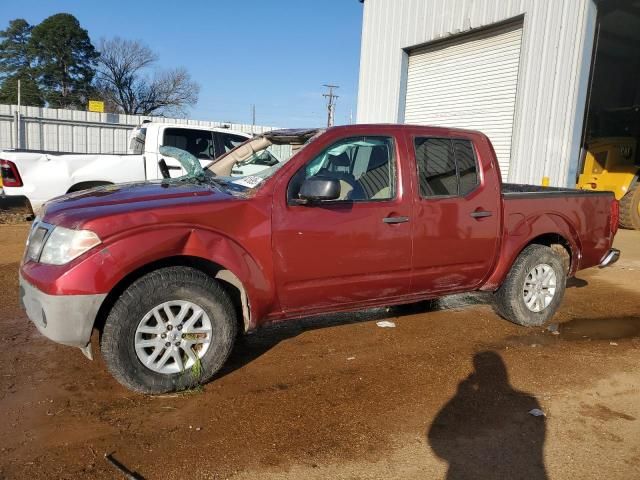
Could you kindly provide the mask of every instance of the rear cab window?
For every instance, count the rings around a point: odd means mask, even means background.
[[[134,130],[130,138],[129,153],[134,154],[140,155],[145,153],[146,134],[147,130],[145,127],[141,127]]]
[[[423,137],[415,137],[414,142],[414,150],[418,174],[419,190],[421,198],[465,196],[472,192],[479,185],[478,164],[472,142],[465,139],[458,139]]]

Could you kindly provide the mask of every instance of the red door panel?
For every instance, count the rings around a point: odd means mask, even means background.
[[[490,273],[495,262],[499,240],[501,216],[500,184],[498,174],[494,169],[489,149],[479,148],[475,142],[473,152],[476,158],[477,186],[467,188],[472,191],[449,196],[443,195],[456,180],[443,175],[438,178],[435,185],[442,191],[431,192],[425,191],[425,185],[420,185],[418,168],[414,169],[416,192],[412,222],[413,248],[413,275],[411,293],[439,293],[471,290],[479,286]],[[414,135],[408,141],[410,154],[415,160]]]
[[[362,302],[382,298],[408,294],[411,264],[411,252],[410,223],[384,223],[384,218],[409,216],[409,209],[394,202],[367,202],[348,205],[316,206],[289,206],[275,212],[273,235],[275,263],[280,288],[282,305],[285,311]]]
[[[376,155],[370,152],[367,166],[359,162],[359,154],[352,155],[350,162],[344,155],[332,157],[337,168],[348,170],[342,174],[354,177],[362,187],[359,200],[331,202],[312,205],[294,205],[287,201],[287,186],[294,173],[283,179],[275,189],[272,225],[274,264],[280,303],[287,314],[309,310],[329,310],[337,306],[356,305],[408,294],[410,286],[412,248],[410,214],[413,207],[411,195],[405,192],[411,181],[403,176],[406,147],[403,137],[392,134],[388,128],[380,127],[379,131],[370,128],[365,134],[393,139],[392,161],[395,166],[395,181],[392,193],[379,190],[379,195],[390,195],[390,199],[363,200],[374,197],[372,191],[380,187]],[[297,172],[312,165],[335,145],[344,142],[350,143],[352,138],[331,137],[323,148],[325,153],[306,159],[296,166]]]

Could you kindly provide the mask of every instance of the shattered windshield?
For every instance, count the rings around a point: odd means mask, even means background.
[[[318,136],[322,131],[315,129],[311,130],[286,130],[268,133],[254,138],[235,148],[207,167],[208,171],[215,175],[215,181],[233,191],[243,191],[250,189],[258,188],[264,181],[272,176],[296,154]]]
[[[173,158],[179,161],[186,174],[174,179],[169,178],[168,169],[163,174],[165,181],[176,181],[183,182],[188,181],[207,182],[230,193],[242,193],[259,187],[264,181],[272,176],[296,154],[318,136],[323,131],[315,129],[311,130],[284,130],[268,133],[251,139],[231,150],[203,168],[199,160],[190,153],[175,147],[160,146],[160,153],[164,156]],[[164,165],[160,165],[161,172]]]
[[[165,146],[160,146],[159,151],[162,155],[177,159],[186,172],[185,176],[190,177],[195,177],[203,174],[203,169],[198,159],[190,153],[184,150],[175,147]]]

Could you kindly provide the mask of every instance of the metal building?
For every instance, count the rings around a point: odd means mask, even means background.
[[[364,0],[364,9],[358,104],[358,123],[392,122],[440,125],[483,130],[494,144],[504,178],[512,182],[540,184],[545,176],[553,186],[574,185],[580,162],[583,128],[597,21],[597,6],[595,0]]]

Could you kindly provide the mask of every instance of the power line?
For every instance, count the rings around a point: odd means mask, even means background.
[[[340,87],[336,85],[324,84],[323,86],[329,89],[328,93],[323,94],[323,98],[324,97],[328,99],[327,108],[327,127],[331,128],[334,124],[335,109],[336,101],[339,96],[334,94],[334,90]]]

